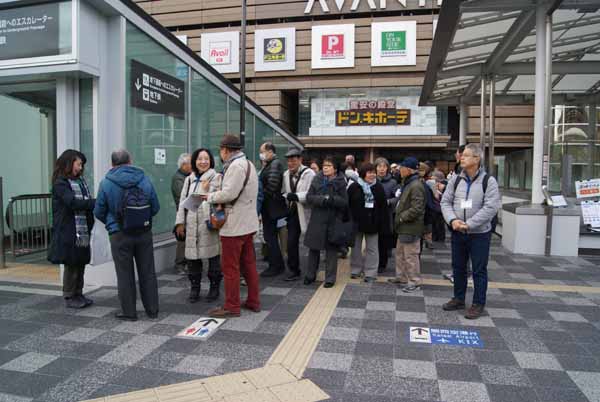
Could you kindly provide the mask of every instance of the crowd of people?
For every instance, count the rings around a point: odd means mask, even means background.
[[[483,312],[487,287],[487,270],[492,228],[500,203],[498,184],[481,166],[482,152],[478,145],[470,144],[457,150],[457,167],[447,175],[430,162],[421,162],[409,155],[399,163],[391,163],[383,157],[357,165],[354,156],[348,155],[343,162],[332,155],[305,163],[300,149],[290,149],[285,155],[285,162],[278,157],[276,146],[268,141],[260,146],[261,169],[257,170],[247,157],[237,136],[225,134],[218,147],[223,171],[215,171],[215,158],[209,149],[201,148],[180,156],[177,170],[172,180],[172,194],[177,210],[173,232],[177,241],[175,269],[190,279],[189,303],[201,301],[203,261],[207,262],[208,290],[203,300],[213,302],[219,299],[221,283],[224,279],[224,303],[208,313],[217,318],[239,317],[241,309],[260,312],[259,285],[254,240],[262,226],[268,268],[259,275],[264,278],[282,276],[285,281],[302,280],[306,286],[316,281],[321,255],[325,256],[325,288],[336,286],[338,258],[350,255],[351,277],[369,283],[386,271],[391,250],[395,249],[395,276],[387,280],[407,293],[418,292],[423,284],[420,266],[420,256],[424,247],[434,247],[435,242],[443,241],[449,228],[451,237],[454,296],[442,306],[444,310],[464,309],[468,276],[467,267],[470,260],[475,289],[472,304],[465,314],[466,318],[478,318]],[[79,151],[67,150],[57,160],[53,178],[53,238],[48,260],[64,265],[63,290],[66,306],[70,308],[84,308],[94,302],[82,294],[85,265],[90,262],[90,239],[95,217],[104,224],[108,233],[116,272],[121,310],[116,314],[119,319],[136,321],[136,268],[142,303],[148,317],[156,318],[159,306],[152,236],[152,219],[160,209],[154,186],[141,169],[132,165],[132,156],[125,149],[112,152],[112,167],[100,184],[96,199],[90,192],[82,176],[87,158]],[[302,240],[309,252],[303,267],[300,259]],[[240,285],[248,286],[247,298],[243,303],[240,299]]]

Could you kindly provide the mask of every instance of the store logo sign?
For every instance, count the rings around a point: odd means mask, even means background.
[[[365,0],[367,3],[370,10],[385,10],[387,7],[387,0]],[[323,13],[330,13],[329,0],[317,0]],[[307,4],[304,13],[307,14],[311,13],[315,4],[316,0],[307,0]],[[361,3],[361,0],[351,0],[350,11],[357,11]],[[342,11],[347,0],[335,0],[338,11]],[[417,2],[417,0],[397,0],[397,2],[405,8],[409,7],[408,1]],[[418,0],[418,6],[418,7],[423,8],[427,6],[427,0]],[[441,6],[443,0],[437,0],[437,5]]]
[[[323,35],[321,39],[321,59],[336,59],[345,57],[344,50],[344,34],[332,34],[330,35]]]
[[[265,38],[263,43],[264,47],[263,60],[266,62],[286,62],[286,37],[280,37],[278,38]]]
[[[231,64],[231,41],[220,41],[218,42],[210,42],[209,47],[209,63],[212,65],[227,65]]]
[[[407,50],[406,31],[393,31],[389,32],[381,32],[381,57],[406,56]]]

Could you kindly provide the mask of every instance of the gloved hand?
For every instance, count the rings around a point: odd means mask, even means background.
[[[299,200],[299,199],[296,193],[287,193],[286,197],[288,201],[293,202],[298,202]]]

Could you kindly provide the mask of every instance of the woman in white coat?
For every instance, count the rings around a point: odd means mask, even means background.
[[[200,148],[193,152],[191,159],[192,172],[185,180],[181,195],[181,200],[177,214],[175,230],[179,238],[185,237],[185,256],[188,268],[188,275],[191,285],[189,303],[196,303],[199,299],[203,267],[202,260],[208,258],[208,278],[210,282],[210,288],[205,300],[209,302],[217,300],[219,296],[219,291],[222,274],[220,264],[220,242],[218,230],[209,229],[207,222],[210,216],[210,205],[204,201],[196,210],[186,210],[184,200],[191,195],[206,195],[219,189],[221,184],[222,176],[214,170],[214,157],[208,149]]]

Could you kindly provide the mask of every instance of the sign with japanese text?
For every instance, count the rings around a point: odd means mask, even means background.
[[[478,331],[468,330],[464,329],[458,330],[434,328],[422,327],[410,327],[409,332],[409,341],[415,343],[421,343],[445,345],[469,347],[482,348],[484,347],[483,342]]]
[[[185,82],[178,79],[135,60],[131,60],[131,70],[130,87],[131,95],[130,99],[132,107],[138,108],[152,112],[174,117],[180,119],[185,119]]]
[[[331,59],[344,58],[344,34],[333,34],[331,35],[323,35],[321,38],[321,59]]]
[[[385,31],[381,33],[381,56],[384,57],[397,56],[406,54],[406,31]]]
[[[336,126],[375,126],[410,125],[411,109],[396,109],[396,101],[392,99],[386,100],[351,100],[349,103],[349,110],[336,110]]]
[[[576,198],[587,198],[600,197],[600,179],[593,179],[591,180],[584,180],[575,182],[576,190]]]
[[[286,37],[279,37],[277,38],[263,38],[263,58],[264,62],[285,62],[286,58]]]
[[[311,40],[311,66],[313,69],[322,68],[349,68],[354,67],[355,46],[354,42],[355,38],[355,24],[342,24],[340,25],[315,25],[312,27]]]
[[[59,37],[59,11],[60,3],[48,3],[44,4],[22,7],[12,9],[0,10],[0,60],[5,60],[51,56],[56,56],[60,54]]]
[[[371,35],[371,66],[393,66],[416,65],[416,43],[417,38],[416,31],[417,24],[416,21],[398,21],[396,22],[385,22],[373,23],[371,27],[372,34]]]

